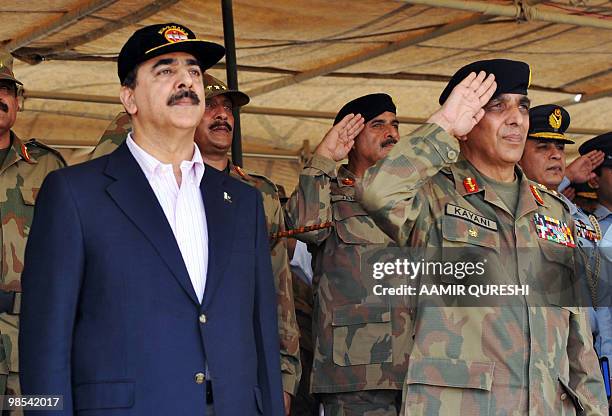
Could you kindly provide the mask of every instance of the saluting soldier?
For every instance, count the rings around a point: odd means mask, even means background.
[[[392,244],[392,240],[378,228],[356,199],[356,191],[367,168],[388,154],[400,139],[396,107],[390,95],[378,93],[360,97],[344,105],[335,118],[333,126],[315,150],[312,159],[306,163],[300,176],[297,188],[287,204],[288,215],[296,237],[306,243],[313,256],[313,288],[314,296],[312,329],[314,345],[314,354],[311,381],[311,390],[322,404],[326,416],[355,415],[398,415],[400,406],[402,385],[408,362],[408,354],[412,340],[412,322],[407,305],[393,305],[387,297],[375,295],[373,291],[374,279],[360,266],[371,254]],[[337,163],[347,157],[348,163],[337,168]]]
[[[2,242],[0,296],[0,394],[5,395],[20,394],[19,388],[17,343],[19,327],[19,314],[21,294],[21,274],[23,269],[25,247],[32,220],[37,193],[45,177],[50,172],[66,165],[60,153],[33,139],[23,143],[12,130],[19,107],[19,95],[22,83],[15,78],[12,69],[12,57],[8,53],[0,52],[0,213],[2,221],[0,238]]]
[[[233,164],[228,158],[233,136],[234,121],[232,108],[246,105],[250,99],[244,92],[231,90],[220,80],[204,72],[203,76],[206,103],[204,116],[196,131],[195,140],[202,154],[203,159],[206,164],[256,188],[261,192],[269,234],[273,237],[285,231],[284,215],[280,204],[278,191],[274,183],[264,176],[249,172]],[[281,359],[281,368],[286,412],[288,413],[291,405],[291,397],[297,394],[301,372],[299,349],[299,331],[296,318],[286,238],[270,238],[271,258],[278,303],[277,312],[279,328]],[[91,157],[97,157],[112,152],[125,140],[126,134],[131,128],[129,116],[125,113],[120,113],[105,132],[93,152]]]
[[[556,105],[540,105],[529,110],[529,131],[523,155],[519,163],[527,177],[554,192],[558,190],[562,184],[577,183],[585,183],[592,178],[593,172],[604,160],[604,152],[594,149],[581,156],[566,168],[565,145],[575,143],[566,133],[571,121],[569,113],[563,107]],[[600,226],[595,216],[586,214],[578,208],[564,194],[557,194],[567,206],[575,222],[578,245],[577,246],[576,266],[577,275],[584,278],[584,290],[583,294],[587,299],[580,300],[585,304],[592,303],[589,312],[591,327],[595,341],[594,345],[599,357],[612,358],[612,318],[610,301],[605,299],[609,286],[608,265],[602,263],[602,257],[597,248],[598,242],[602,238]]]
[[[531,76],[529,65],[522,62],[497,59],[469,64],[455,73],[440,96],[441,108],[429,118],[429,122],[401,141],[387,156],[368,171],[364,178],[363,207],[398,244],[442,252],[479,250],[498,274],[488,275],[490,285],[502,281],[539,287],[574,281],[574,256],[573,221],[564,203],[556,194],[530,181],[516,164],[521,159],[529,125],[529,102],[527,91]],[[471,307],[422,307],[420,298],[415,325],[415,338],[405,382],[404,412],[408,415],[460,415],[579,414],[602,415],[609,411],[584,308],[567,305],[530,306],[526,296],[515,296],[512,307],[491,306]]]

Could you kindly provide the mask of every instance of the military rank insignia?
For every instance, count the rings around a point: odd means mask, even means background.
[[[341,180],[342,184],[346,186],[353,186],[355,182],[355,180],[351,178],[348,177]]]
[[[536,213],[534,216],[534,221],[538,237],[556,243],[572,248],[576,246],[574,240],[571,230],[567,224],[554,218]]]
[[[595,242],[601,239],[596,229],[589,224],[586,223],[581,220],[577,220],[575,224],[576,224],[576,231],[577,237],[582,238]]]
[[[542,197],[539,192],[535,185],[530,185],[530,189],[534,197],[538,203],[538,204],[543,205],[544,205],[544,201],[543,201]]]
[[[31,160],[27,147],[26,148],[25,144],[22,144],[21,146],[22,154],[24,158],[27,162],[30,162]]]
[[[479,188],[477,182],[473,179],[474,178],[468,177],[463,180],[464,189],[465,188],[468,193],[471,193],[478,192]]]

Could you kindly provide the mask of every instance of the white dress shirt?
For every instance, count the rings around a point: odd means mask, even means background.
[[[132,134],[128,132],[127,141],[127,146],[144,173],[162,208],[176,240],[195,292],[200,303],[203,297],[206,281],[208,261],[208,236],[205,210],[200,189],[200,185],[205,169],[201,153],[194,142],[194,153],[191,161],[181,161],[180,168],[182,174],[180,187],[177,183],[171,164],[164,164],[142,149],[132,138]]]

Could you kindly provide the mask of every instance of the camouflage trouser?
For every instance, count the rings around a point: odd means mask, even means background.
[[[19,373],[10,371],[10,360],[13,347],[12,343],[8,335],[4,334],[0,334],[0,395],[19,395],[21,392],[19,382]],[[24,413],[20,410],[10,411],[4,408],[4,404],[2,400],[0,400],[0,411],[2,416],[8,415],[15,416],[20,416]]]
[[[402,392],[398,390],[369,390],[364,391],[330,394],[319,394],[317,395],[324,408],[325,416],[398,416],[401,403],[401,398]]]

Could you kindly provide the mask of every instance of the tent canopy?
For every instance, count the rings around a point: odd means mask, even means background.
[[[532,70],[532,104],[559,103],[566,107],[573,117],[570,130],[578,145],[569,147],[570,157],[585,139],[612,129],[612,5],[608,0],[506,1],[482,1],[324,0],[234,0],[233,7],[240,89],[251,95],[251,103],[242,110],[242,136],[248,167],[254,167],[291,187],[295,180],[298,169],[296,156],[315,146],[328,128],[335,113],[348,100],[371,92],[387,92],[394,97],[402,124],[400,132],[408,133],[438,107],[437,99],[450,75],[469,61],[502,57],[529,62]],[[7,0],[0,5],[0,42],[16,56],[15,71],[27,92],[15,129],[22,138],[37,137],[49,144],[75,148],[94,145],[121,106],[113,102],[118,96],[119,84],[116,69],[116,55],[134,30],[152,23],[174,22],[189,26],[199,37],[223,44],[223,29],[220,0],[89,0],[42,0],[35,2]],[[226,80],[224,60],[210,71],[213,75]],[[71,94],[71,101],[59,100],[62,94]],[[248,158],[249,153],[260,157]]]

